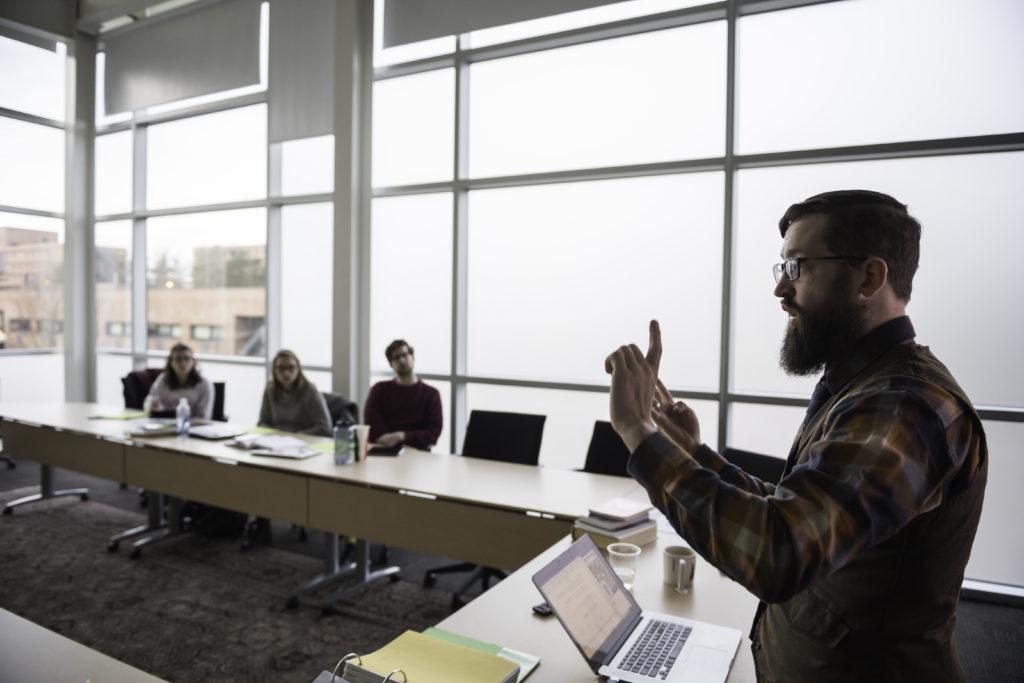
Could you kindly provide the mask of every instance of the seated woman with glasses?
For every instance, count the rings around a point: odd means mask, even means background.
[[[287,431],[324,436],[331,436],[331,422],[327,406],[323,396],[314,384],[304,376],[299,360],[292,351],[282,349],[275,356],[272,363],[273,379],[267,383],[263,396],[259,419],[259,425]]]
[[[183,343],[177,343],[172,347],[164,371],[156,378],[145,400],[144,407],[147,412],[152,413],[175,410],[181,398],[185,398],[190,406],[192,418],[211,419],[213,410],[214,388],[212,382],[200,374],[191,348]]]

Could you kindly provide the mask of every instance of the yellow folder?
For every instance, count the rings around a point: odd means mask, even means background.
[[[519,665],[506,659],[434,638],[412,631],[407,631],[400,636],[372,654],[362,656],[360,668],[369,670],[383,677],[395,669],[403,670],[409,683],[502,683],[507,680],[514,680]]]

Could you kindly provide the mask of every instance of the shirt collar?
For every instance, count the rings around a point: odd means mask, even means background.
[[[908,316],[900,316],[884,323],[865,335],[856,343],[852,352],[845,358],[827,367],[824,374],[824,380],[830,392],[834,395],[849,380],[892,347],[914,339],[916,333]]]

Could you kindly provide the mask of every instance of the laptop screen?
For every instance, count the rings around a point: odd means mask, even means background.
[[[607,659],[613,648],[629,634],[640,619],[641,609],[632,596],[625,588],[601,552],[587,535],[583,535],[563,553],[533,576],[533,581],[552,608],[569,635],[595,672]]]

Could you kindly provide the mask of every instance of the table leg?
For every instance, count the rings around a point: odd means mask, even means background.
[[[52,468],[46,464],[40,464],[40,493],[28,496],[8,502],[3,509],[3,515],[12,515],[16,507],[37,501],[66,496],[79,496],[82,501],[88,500],[88,488],[79,488],[60,490],[53,490]]]
[[[370,553],[370,545],[368,541],[359,538],[355,547],[356,565],[353,573],[356,577],[356,583],[338,589],[326,597],[322,604],[322,610],[326,615],[335,611],[335,603],[349,596],[353,593],[380,579],[387,578],[393,582],[399,581],[401,568],[397,566],[390,566],[375,570],[371,570]]]
[[[147,506],[147,523],[115,534],[110,537],[107,548],[108,552],[116,552],[121,541],[144,533],[158,531],[167,526],[163,513],[163,503],[161,494],[150,491]]]
[[[176,497],[168,496],[168,515],[165,523],[158,527],[155,533],[135,541],[132,545],[132,550],[129,556],[132,559],[138,559],[141,555],[144,547],[182,535],[184,530],[182,525],[181,514],[185,501]],[[158,511],[163,508],[163,495],[150,491],[148,507],[151,511],[154,505]]]

